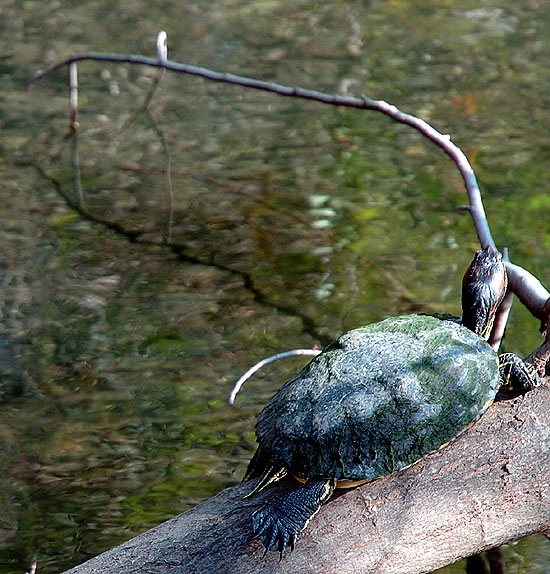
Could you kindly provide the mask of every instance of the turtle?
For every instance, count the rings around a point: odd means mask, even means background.
[[[258,447],[242,480],[260,478],[248,497],[287,475],[293,475],[302,486],[273,497],[251,515],[253,535],[267,550],[278,551],[282,557],[287,548],[293,549],[299,535],[323,504],[331,498],[336,488],[350,488],[402,470],[445,446],[470,427],[487,410],[502,386],[523,394],[540,383],[537,372],[516,355],[509,353],[498,355],[487,342],[496,312],[505,294],[507,283],[505,266],[497,249],[490,245],[476,253],[463,278],[462,293],[462,320],[447,314],[416,314],[393,317],[349,331],[328,345],[296,375],[285,383],[259,414],[255,428]]]

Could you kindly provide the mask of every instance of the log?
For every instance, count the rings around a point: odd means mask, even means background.
[[[263,556],[264,550],[257,541],[251,541],[250,515],[269,497],[296,486],[290,478],[248,499],[243,498],[256,481],[231,487],[192,509],[70,570],[65,574],[133,574],[230,572],[235,574],[262,573],[330,572],[372,574],[415,574],[429,572],[460,559],[538,532],[550,530],[550,387],[548,378],[544,385],[525,395],[498,400],[473,427],[448,446],[404,470],[349,491],[342,491],[318,513],[301,535],[293,552],[288,552],[281,561],[276,551]]]

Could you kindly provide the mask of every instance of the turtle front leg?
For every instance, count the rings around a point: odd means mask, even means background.
[[[514,354],[510,353],[504,353],[499,356],[499,369],[501,384],[505,389],[511,390],[522,393],[527,392],[540,385],[541,381],[534,367],[525,363],[521,358]]]
[[[292,550],[298,536],[324,503],[328,501],[334,491],[334,481],[318,481],[310,480],[302,487],[271,499],[261,508],[252,515],[254,537],[260,541],[266,550],[277,550],[282,555],[289,544]]]

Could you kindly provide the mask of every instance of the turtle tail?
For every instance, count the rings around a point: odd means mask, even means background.
[[[249,463],[244,477],[243,482],[262,476],[265,472],[267,468],[273,464],[270,458],[265,454],[261,448],[258,448]]]
[[[261,508],[254,513],[252,518],[254,537],[260,541],[266,550],[277,550],[282,557],[287,546],[293,549],[298,536],[324,503],[332,496],[335,487],[334,480],[320,481],[310,480],[303,486],[290,492],[272,498]]]
[[[258,448],[250,462],[244,477],[243,482],[259,477],[260,479],[251,492],[244,497],[249,498],[273,482],[280,480],[287,474],[287,470],[281,465],[275,463],[263,452],[261,448]]]

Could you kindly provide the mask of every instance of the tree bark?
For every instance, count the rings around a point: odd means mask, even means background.
[[[426,573],[465,557],[537,532],[548,532],[550,528],[550,387],[547,383],[522,397],[508,397],[496,402],[474,426],[444,449],[427,457],[408,469],[349,491],[342,491],[318,513],[301,535],[294,550],[281,560],[275,551],[262,558],[264,550],[257,541],[251,541],[251,513],[269,497],[295,486],[291,480],[280,483],[249,499],[242,498],[253,487],[253,482],[229,488],[194,508],[70,570],[66,574],[210,573],[327,572],[374,574],[411,574]]]

